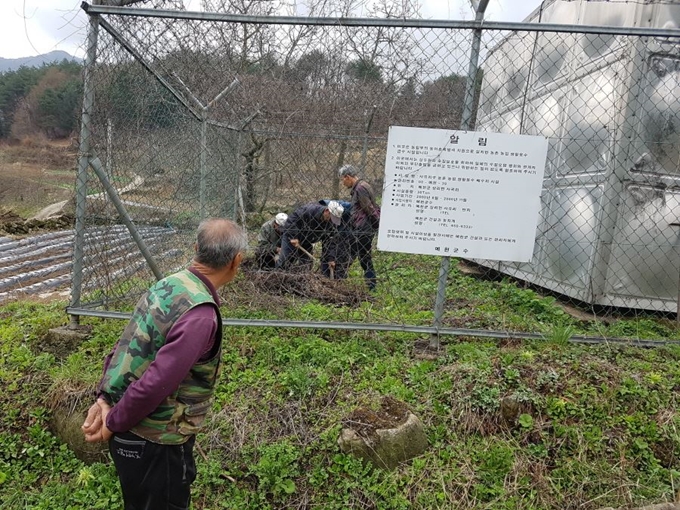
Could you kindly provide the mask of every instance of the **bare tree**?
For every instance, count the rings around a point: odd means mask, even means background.
[[[266,138],[257,138],[255,134],[251,131],[250,136],[252,146],[241,154],[245,160],[244,174],[245,186],[244,208],[246,212],[252,212],[256,210],[256,180],[258,179],[259,159],[264,149],[266,144],[269,140]]]
[[[271,52],[270,48],[273,41],[273,29],[270,25],[252,24],[222,24],[218,33],[223,44],[232,49],[233,53],[229,56],[234,59],[232,63],[237,73],[246,71],[251,67],[262,63],[264,58]],[[271,16],[278,13],[279,3],[271,0],[202,0],[203,7],[206,11],[245,15],[264,16]]]

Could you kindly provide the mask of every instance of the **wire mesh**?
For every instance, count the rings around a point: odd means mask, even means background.
[[[92,85],[96,100],[92,118],[91,146],[164,275],[189,262],[195,228],[200,218],[217,215],[235,218],[248,228],[255,251],[259,227],[280,211],[292,215],[299,206],[332,199],[350,201],[349,190],[341,185],[336,171],[344,164],[355,165],[379,196],[382,191],[388,129],[395,125],[449,129],[460,128],[470,56],[472,29],[431,27],[417,19],[398,25],[321,23],[300,18],[247,19],[138,14],[131,11],[99,14],[101,29]],[[541,295],[551,295],[591,313],[618,306],[644,313],[676,311],[680,265],[677,211],[680,53],[677,38],[610,33],[580,33],[571,31],[485,30],[473,97],[471,129],[545,136],[549,145],[534,256],[529,263],[452,259],[441,327],[488,331],[540,333],[540,323],[486,313],[490,301],[515,317],[527,305],[541,312]],[[358,260],[354,260],[342,282],[331,282],[320,273],[324,254],[334,232],[328,219],[310,234],[310,259],[294,271],[260,271],[254,258],[239,284],[250,295],[249,312],[260,311],[269,319],[285,320],[291,305],[312,298],[352,305],[326,321],[378,323],[418,327],[432,325],[439,264],[436,258],[373,251],[382,303],[375,307]],[[139,295],[154,277],[138,250],[125,251],[132,241],[98,178],[90,174],[87,202],[83,306],[115,309]],[[536,292],[511,296],[503,284],[475,293],[476,280],[510,276]],[[623,17],[636,15],[635,4],[621,2],[613,12]]]
[[[679,41],[655,37],[636,37],[608,34],[537,34],[514,33],[490,51],[484,65],[486,73],[480,101],[479,130],[545,135],[550,141],[542,198],[542,211],[532,263],[524,264],[481,262],[486,266],[552,290],[586,304],[675,312],[678,304],[678,255],[677,208],[678,140],[677,69]],[[621,3],[608,16],[631,15]]]

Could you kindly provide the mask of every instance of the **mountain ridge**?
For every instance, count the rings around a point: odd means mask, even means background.
[[[19,70],[18,69],[23,66],[30,67],[40,67],[45,64],[56,63],[63,61],[64,59],[79,62],[83,62],[80,58],[73,56],[66,52],[61,50],[55,50],[47,53],[29,57],[9,58],[0,57],[0,73]]]

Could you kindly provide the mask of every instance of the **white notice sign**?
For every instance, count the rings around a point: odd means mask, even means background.
[[[392,126],[389,133],[378,243],[379,250],[421,254],[522,262],[530,261],[533,252],[548,143],[545,138],[538,136],[402,127]]]

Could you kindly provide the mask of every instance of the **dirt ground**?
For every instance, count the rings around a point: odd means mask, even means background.
[[[0,143],[0,222],[16,221],[16,217],[27,219],[47,205],[69,199],[73,194],[75,179],[75,170],[77,162],[77,150],[70,140],[57,141],[37,140],[30,140],[17,143]]]

